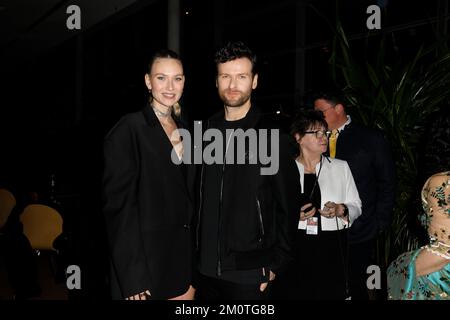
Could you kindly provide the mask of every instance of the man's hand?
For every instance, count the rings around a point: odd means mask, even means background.
[[[260,287],[260,291],[262,292],[267,288],[268,284],[268,282],[264,282],[266,283],[261,283]],[[270,272],[269,281],[273,281],[275,279],[275,275],[271,270]]]

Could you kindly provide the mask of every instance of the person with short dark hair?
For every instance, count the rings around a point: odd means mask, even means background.
[[[295,161],[300,175],[301,193],[301,209],[297,218],[298,222],[295,245],[295,259],[283,279],[283,283],[278,289],[278,298],[308,300],[343,300],[348,297],[347,234],[361,214],[361,203],[351,171],[346,161],[330,158],[324,155],[327,150],[329,132],[322,113],[311,110],[300,112],[291,125],[291,133],[298,146],[298,155]]]
[[[298,172],[295,167],[294,159],[290,156],[288,136],[279,132],[276,128],[251,101],[251,95],[258,83],[258,75],[256,71],[256,57],[250,49],[241,42],[231,42],[216,52],[215,59],[217,67],[216,88],[225,108],[208,120],[207,129],[219,130],[223,138],[223,153],[218,155],[223,162],[203,163],[200,175],[200,193],[197,232],[197,247],[199,258],[197,292],[196,297],[200,300],[232,299],[266,300],[269,296],[269,283],[287,264],[291,258],[291,244],[299,208],[297,198],[299,194]],[[239,156],[239,151],[234,142],[240,134],[251,134],[253,129],[257,136],[257,147],[271,151],[271,157],[278,159],[279,165],[275,172],[265,175],[260,172],[269,165],[261,161],[260,153],[255,154],[250,142],[245,144],[244,163],[240,164],[235,161]],[[266,130],[270,136],[264,141],[259,129]]]

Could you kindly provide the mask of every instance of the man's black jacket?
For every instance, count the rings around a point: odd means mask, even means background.
[[[279,148],[279,168],[275,175],[261,175],[260,169],[264,166],[258,160],[258,164],[249,164],[247,158],[253,156],[246,145],[246,164],[224,164],[221,176],[221,188],[219,212],[218,242],[217,246],[219,260],[217,266],[218,275],[225,270],[243,270],[267,267],[275,273],[280,272],[292,258],[291,250],[294,233],[297,227],[300,208],[299,196],[301,192],[298,172],[292,152],[292,145],[289,141],[289,137],[261,114],[260,110],[253,105],[246,115],[242,130],[253,128],[257,132],[261,129],[277,129],[279,133],[279,138],[276,142]],[[200,239],[200,225],[202,221],[202,215],[208,212],[202,212],[202,204],[209,199],[202,199],[203,190],[209,186],[204,185],[204,172],[206,164],[203,163],[200,173],[197,231],[197,248],[209,239]],[[220,123],[224,121],[224,110],[210,118],[205,129],[218,127]],[[269,136],[267,150],[271,149]],[[258,152],[260,138],[258,136]]]
[[[349,241],[352,243],[358,243],[376,238],[378,233],[389,228],[390,223],[395,200],[395,167],[391,152],[390,147],[380,131],[369,128],[358,124],[352,121],[339,135],[337,142],[336,157],[347,161],[351,170],[353,176],[362,202],[362,214],[354,223],[350,229],[349,234]]]

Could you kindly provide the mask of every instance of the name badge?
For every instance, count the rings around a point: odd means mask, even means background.
[[[318,233],[318,217],[312,217],[307,219],[306,232],[306,234],[311,235],[317,235]]]

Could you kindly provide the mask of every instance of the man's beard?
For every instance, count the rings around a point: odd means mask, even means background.
[[[239,107],[243,106],[246,102],[250,100],[251,93],[245,94],[242,93],[240,97],[238,99],[228,100],[224,92],[220,92],[219,95],[224,104],[229,107]]]

